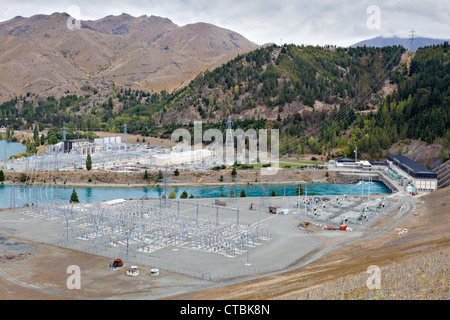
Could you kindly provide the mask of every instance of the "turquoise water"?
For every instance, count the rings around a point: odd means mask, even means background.
[[[57,199],[69,202],[73,188],[65,187],[58,187],[54,188],[46,187],[0,186],[0,208],[9,208],[11,205],[11,189],[14,189],[16,207],[38,202],[47,202],[53,199]],[[163,188],[75,188],[80,202],[94,202],[107,201],[117,199],[132,199],[151,198],[156,199],[161,197],[164,193]],[[369,182],[360,182],[356,184],[312,184],[304,185],[304,190],[310,195],[334,195],[345,194],[350,195],[354,194],[359,195],[362,193],[367,194],[369,190]],[[245,189],[247,197],[259,197],[263,196],[265,191],[267,196],[271,196],[273,189],[280,196],[296,196],[296,185],[272,185],[265,188],[260,185],[244,185],[236,186],[235,192],[236,196],[241,193],[242,189]],[[193,186],[189,187],[173,187],[178,199],[184,191],[197,198],[216,198],[220,197],[222,193],[226,197],[230,196],[231,186]],[[382,182],[370,182],[370,194],[390,194],[391,192]]]
[[[0,160],[7,160],[12,155],[16,155],[26,151],[26,146],[20,143],[11,142],[4,140],[0,140]]]

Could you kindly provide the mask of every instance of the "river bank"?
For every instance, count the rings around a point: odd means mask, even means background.
[[[309,171],[297,170],[279,170],[275,175],[262,175],[259,170],[238,170],[235,178],[231,174],[231,170],[225,170],[217,171],[208,171],[200,173],[196,172],[182,172],[177,176],[170,172],[167,176],[167,184],[172,187],[178,187],[198,185],[199,186],[219,186],[265,184],[301,184],[318,183],[351,184],[359,182],[358,178],[354,176],[345,175],[333,171],[313,170]],[[158,187],[164,185],[164,180],[158,180],[157,173],[149,173],[148,179],[144,179],[143,173],[123,173],[98,170],[94,171],[54,172],[34,172],[22,173],[9,171],[5,171],[5,185],[29,184],[40,185],[51,185],[65,187],[135,188],[140,187],[145,188]]]

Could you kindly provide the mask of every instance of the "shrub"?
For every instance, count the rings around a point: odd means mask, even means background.
[[[79,200],[75,189],[74,188],[70,199],[70,203],[79,203]]]

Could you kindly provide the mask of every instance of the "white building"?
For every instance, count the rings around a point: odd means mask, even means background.
[[[47,152],[56,153],[77,153],[80,155],[95,154],[103,151],[114,150],[122,150],[122,151],[126,150],[126,144],[122,143],[122,139],[119,135],[118,137],[112,137],[95,139],[93,143],[87,139],[66,140],[56,144],[52,145],[47,148]]]

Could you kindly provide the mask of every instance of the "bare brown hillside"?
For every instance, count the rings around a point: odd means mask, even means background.
[[[51,15],[36,15],[29,18],[19,17],[0,23],[0,102],[30,92],[39,94],[60,96],[68,90],[72,93],[87,94],[80,88],[87,86],[101,89],[112,83],[141,90],[158,92],[164,89],[170,91],[179,88],[192,79],[200,72],[217,66],[243,52],[259,47],[233,31],[202,23],[180,27],[165,18],[150,16],[133,17],[127,14],[106,17],[95,21],[82,21],[80,29],[67,28],[68,13],[55,13]]]

